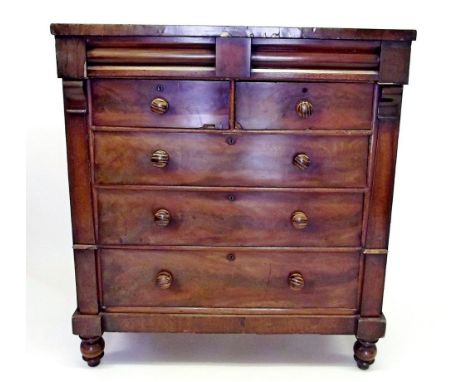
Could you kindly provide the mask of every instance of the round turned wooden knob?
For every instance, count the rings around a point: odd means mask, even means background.
[[[290,288],[297,291],[303,289],[305,285],[305,281],[303,275],[299,272],[293,272],[289,274],[288,279],[288,283]]]
[[[156,278],[156,282],[160,289],[167,289],[171,287],[173,281],[173,277],[171,273],[168,271],[162,270],[157,274]]]
[[[308,155],[304,153],[299,153],[295,155],[293,159],[293,164],[298,168],[302,170],[304,170],[310,166],[311,162],[311,161]]]
[[[307,118],[311,116],[313,111],[313,106],[311,102],[307,100],[300,100],[296,105],[296,111],[298,115],[302,118]]]
[[[169,161],[169,155],[166,151],[159,149],[152,153],[151,160],[154,166],[161,168],[166,167]]]
[[[152,100],[151,105],[151,111],[158,114],[163,114],[167,112],[169,108],[169,104],[167,100],[161,97],[157,97]]]
[[[156,224],[163,227],[168,226],[171,220],[171,216],[168,210],[164,209],[158,209],[154,214],[154,219]]]
[[[296,211],[292,214],[291,219],[291,223],[295,229],[305,229],[308,224],[308,218],[304,212],[300,211]]]

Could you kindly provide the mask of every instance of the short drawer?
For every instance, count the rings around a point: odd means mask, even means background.
[[[134,189],[99,188],[97,197],[98,207],[98,235],[100,244],[185,245],[280,246],[312,246],[316,247],[337,246],[359,246],[361,233],[363,194],[352,192],[258,191],[235,189],[229,190],[163,190],[145,189],[141,186]]]
[[[339,83],[282,83],[260,82],[241,82],[237,84],[236,97],[236,120],[243,129],[262,130],[289,129],[297,130],[314,129],[370,129],[372,120],[373,84]]]
[[[194,81],[160,80],[93,79],[91,83],[92,105],[92,121],[94,125],[178,128],[207,128],[224,129],[228,128],[229,83],[225,81]]]
[[[229,135],[218,133],[195,134],[191,133],[121,132],[97,132],[94,139],[95,145],[94,155],[95,179],[98,184],[136,184],[169,185],[294,187],[357,187],[366,185],[366,176],[368,149],[368,136],[319,136],[240,133]]]
[[[329,253],[286,250],[242,249],[231,251],[212,248],[208,250],[173,250],[169,251],[153,250],[109,249],[99,250],[99,256],[102,274],[103,304],[107,310],[113,307],[142,307],[189,307],[230,308],[292,308],[357,309],[358,291],[359,254],[355,252],[343,253]]]

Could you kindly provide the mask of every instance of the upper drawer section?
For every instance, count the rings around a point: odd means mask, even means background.
[[[278,83],[256,82],[241,82],[237,84],[236,101],[236,120],[243,129],[265,130],[286,129],[304,130],[309,129],[370,129],[372,120],[373,84],[343,83]]]
[[[167,80],[128,80],[96,79],[91,81],[92,105],[92,121],[94,125],[109,126],[164,127],[191,128],[209,127],[219,129],[228,129],[229,82],[225,81],[189,81]]]

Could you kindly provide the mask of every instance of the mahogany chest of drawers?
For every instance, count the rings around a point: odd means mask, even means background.
[[[80,336],[82,357],[91,367],[98,364],[104,353],[103,332],[279,333],[354,334],[357,338],[353,353],[359,367],[366,369],[374,362],[377,340],[385,334],[382,305],[402,90],[408,80],[410,48],[417,32],[408,30],[246,27],[195,27],[132,25],[85,25],[53,24],[51,28],[56,40],[58,76],[63,79],[64,102],[78,307],[72,319],[74,333]]]

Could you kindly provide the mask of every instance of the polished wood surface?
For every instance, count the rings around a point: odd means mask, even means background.
[[[63,81],[66,141],[67,145],[68,171],[70,198],[70,204],[72,216],[72,232],[74,242],[84,244],[95,244],[95,238],[92,195],[92,191],[90,181],[91,174],[89,140],[90,133],[87,127],[88,106],[85,91],[85,84],[81,81]]]
[[[206,26],[152,25],[118,24],[67,24],[53,23],[51,27],[51,33],[57,36],[63,35],[68,36],[179,36],[219,36],[223,33],[227,33],[232,37],[251,37],[274,38],[282,37],[289,38],[337,39],[364,40],[383,40],[410,41],[416,39],[416,30],[345,28],[297,27],[223,26]]]
[[[337,136],[269,134],[251,134],[241,131],[231,134],[210,132],[197,134],[180,132],[171,133],[166,132],[118,131],[98,131],[94,133],[94,153],[95,180],[97,184],[139,184],[172,185],[293,187],[365,187],[366,183],[369,137],[342,135]],[[232,144],[227,143],[227,138],[233,138]],[[308,159],[310,164],[306,165],[304,154]]]
[[[81,353],[88,366],[98,365],[104,353],[104,331],[280,334],[278,333],[355,334],[354,355],[358,367],[365,370],[375,361],[377,340],[385,335],[386,321],[382,309],[403,84],[408,84],[411,42],[417,37],[414,30],[256,27],[51,24],[57,51],[57,73],[63,84],[77,298],[77,309],[72,318],[73,333],[81,336]]]
[[[290,192],[246,191],[159,191],[148,189],[131,189],[105,188],[98,191],[97,203],[98,213],[98,243],[103,244],[197,245],[283,246],[359,246],[362,221],[362,207],[363,195],[359,193]],[[302,211],[308,216],[309,224],[302,229],[296,229],[291,222],[291,215],[298,210]],[[169,225],[162,227],[154,222],[154,212],[162,208],[169,211],[171,217]]]
[[[75,271],[76,285],[77,303],[79,311],[84,314],[97,314],[100,308],[96,299],[98,292],[98,277],[96,267],[96,254],[94,249],[74,249],[74,257]]]
[[[125,313],[102,313],[98,316],[102,321],[102,328],[107,332],[138,332],[197,333],[239,333],[262,334],[354,334],[357,319],[355,315],[264,315],[202,314],[156,314],[148,313],[142,314],[127,312]]]
[[[315,83],[281,83],[259,82],[239,82],[237,86],[236,101],[236,108],[237,122],[245,129],[259,129],[263,130],[274,129],[370,129],[372,120],[373,86],[369,84]],[[301,101],[310,102],[313,106],[311,112],[304,116],[298,115],[297,104]]]
[[[128,126],[160,127],[199,128],[207,126],[218,129],[228,129],[228,107],[229,85],[228,81],[193,81],[161,80],[122,80],[100,79],[91,81],[92,105],[92,120],[94,125]],[[168,102],[167,111],[161,114],[152,111],[152,102],[156,97],[161,97]]]
[[[110,42],[108,38],[94,37],[87,40],[87,49],[86,53],[87,61],[90,66],[105,65],[111,66],[134,65],[177,66],[214,67],[216,55],[215,48],[215,39],[211,38],[203,38],[181,37],[177,38],[163,37],[158,38],[150,37],[133,38],[131,37],[115,37]]]
[[[103,338],[99,336],[95,337],[84,337],[80,336],[81,340],[80,350],[81,350],[83,360],[88,363],[89,366],[92,367],[99,365],[101,359],[104,355],[104,351],[105,343]]]
[[[369,368],[369,366],[373,364],[377,353],[377,349],[375,343],[377,341],[373,342],[358,340],[355,343],[353,348],[354,352],[354,356],[358,366],[360,369],[365,370]]]
[[[285,254],[280,251],[261,251],[253,250],[235,253],[235,259],[228,259],[229,253],[213,248],[206,252],[152,251],[113,249],[104,249],[99,252],[103,281],[103,303],[106,307],[121,306],[129,308],[143,306],[221,307],[306,308],[343,308],[356,309],[358,288],[357,275],[359,271],[359,253],[289,253]],[[155,279],[157,272],[170,272],[173,278],[171,286],[161,290]],[[290,272],[300,273],[306,281],[302,288],[296,290],[290,289]]]
[[[334,68],[343,70],[348,69],[374,70],[379,68],[379,55],[380,43],[375,41],[349,41],[297,39],[268,39],[256,38],[252,40],[252,67],[256,69],[329,69]]]

